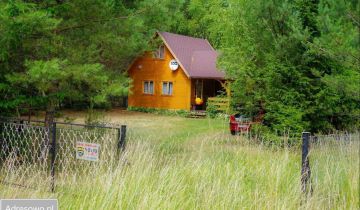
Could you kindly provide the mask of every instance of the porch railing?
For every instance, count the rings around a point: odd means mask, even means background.
[[[216,107],[217,111],[222,112],[228,113],[230,110],[230,99],[228,98],[213,97],[209,97],[207,100],[208,105]]]

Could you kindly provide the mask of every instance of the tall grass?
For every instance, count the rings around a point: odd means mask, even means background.
[[[148,130],[142,130],[138,132],[134,128],[129,134],[129,143],[126,151],[122,156],[117,167],[105,171],[101,170],[95,171],[91,174],[86,174],[75,180],[58,180],[55,194],[47,191],[48,186],[44,185],[36,189],[23,189],[0,184],[0,198],[57,198],[61,209],[300,209],[359,209],[359,141],[355,141],[348,144],[332,145],[311,148],[310,161],[312,177],[313,194],[305,198],[301,191],[300,182],[301,156],[299,148],[285,149],[275,149],[255,144],[245,138],[229,136],[220,121],[212,120],[191,120],[175,118],[167,129],[150,126]]]

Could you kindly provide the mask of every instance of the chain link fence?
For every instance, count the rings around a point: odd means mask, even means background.
[[[31,188],[38,188],[40,179],[43,186],[55,189],[55,184],[72,181],[73,183],[99,171],[111,170],[118,165],[122,152],[125,148],[126,125],[87,125],[56,122],[47,127],[43,121],[31,121],[7,120],[0,122],[0,180],[3,184],[7,184]]]
[[[360,162],[359,151],[360,153],[360,131],[350,133],[339,133],[323,135],[313,135],[311,136],[309,132],[304,132],[302,136],[302,166],[301,173],[302,191],[306,193],[313,193],[313,184],[318,185],[320,179],[324,179],[325,176],[330,177],[335,174],[345,177],[347,172],[343,170],[344,166],[353,164],[354,162],[357,166]],[[353,170],[352,173],[359,173],[359,171]],[[340,180],[332,180],[335,182]]]

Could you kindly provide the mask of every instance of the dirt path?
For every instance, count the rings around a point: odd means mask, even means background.
[[[130,111],[122,109],[112,109],[107,111],[101,110],[95,110],[100,116],[100,121],[119,124],[128,124],[134,127],[143,127],[141,128],[150,127],[157,127],[164,128],[171,127],[171,124],[185,120],[184,118],[175,116],[170,116],[158,115],[149,113],[145,113],[133,111]],[[56,118],[56,121],[60,122],[85,123],[85,119],[87,115],[87,110],[82,111],[74,110],[62,110]],[[34,116],[31,117],[32,120],[44,120],[45,112],[41,112]],[[28,119],[25,116],[24,119]]]

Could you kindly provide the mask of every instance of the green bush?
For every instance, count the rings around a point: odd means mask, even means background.
[[[265,121],[265,125],[268,125],[274,132],[279,131],[287,130],[291,132],[300,133],[309,128],[309,124],[304,121],[303,120],[304,112],[301,110],[295,107],[291,106],[285,106],[280,103],[274,102],[269,104],[268,103],[268,107],[267,112],[264,119]],[[278,133],[278,135],[282,135],[282,133]]]
[[[251,137],[265,145],[268,146],[282,147],[299,146],[301,142],[301,132],[296,132],[292,133],[286,132],[280,133],[282,132],[276,132],[272,131],[269,127],[259,124],[255,124],[253,125],[252,126],[251,133]]]
[[[147,113],[151,113],[156,114],[170,116],[179,116],[184,117],[188,116],[190,112],[185,110],[174,110],[160,109],[156,108],[138,107],[128,107],[127,110],[130,111],[135,111]]]
[[[211,117],[209,118],[214,118],[216,117],[218,112],[217,108],[214,104],[207,102],[207,105],[206,110],[207,116]]]

